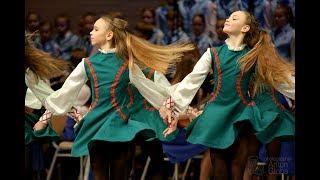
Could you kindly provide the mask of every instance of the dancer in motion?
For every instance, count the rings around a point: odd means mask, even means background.
[[[103,16],[95,22],[94,27],[91,33],[91,43],[98,48],[99,52],[81,61],[69,76],[62,87],[43,100],[49,115],[61,114],[65,114],[70,111],[81,87],[89,80],[91,85],[92,97],[92,102],[89,113],[85,114],[75,129],[76,137],[72,149],[72,155],[79,156],[90,155],[90,159],[94,173],[95,179],[128,179],[131,164],[126,161],[132,159],[132,148],[134,141],[140,139],[145,140],[156,137],[156,133],[147,123],[132,119],[128,105],[130,99],[127,91],[129,84],[129,70],[135,63],[158,71],[164,73],[171,62],[176,62],[180,60],[184,52],[194,49],[193,45],[185,43],[166,46],[153,45],[144,40],[134,36],[127,31],[127,23],[126,21],[108,16]],[[107,172],[110,166],[110,174]],[[123,173],[118,173],[120,169]],[[42,115],[45,119],[46,114]]]
[[[246,147],[249,138],[252,134],[248,130],[252,129],[260,132],[263,128],[261,124],[261,115],[259,109],[248,93],[250,81],[257,86],[256,91],[260,91],[265,85],[275,88],[284,95],[294,99],[294,81],[292,65],[283,60],[278,54],[274,46],[268,33],[260,29],[258,24],[252,15],[244,11],[235,11],[226,21],[223,30],[228,36],[226,43],[218,47],[207,50],[202,56],[195,66],[192,72],[184,78],[174,90],[168,87],[167,91],[170,96],[163,104],[160,110],[160,115],[172,125],[165,131],[165,135],[175,131],[177,123],[174,112],[184,112],[188,106],[206,77],[212,67],[214,74],[214,90],[211,98],[204,109],[203,113],[189,125],[188,142],[195,144],[201,144],[210,147],[210,151],[212,158],[214,174],[217,179],[227,179],[230,174],[233,179],[242,179],[248,154]],[[143,96],[151,102],[157,100],[153,98],[158,92],[159,87],[141,76],[136,76],[133,82]]]

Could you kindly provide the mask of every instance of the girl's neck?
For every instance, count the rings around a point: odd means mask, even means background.
[[[108,51],[112,49],[114,48],[112,48],[110,43],[106,43],[99,48],[105,51]]]
[[[242,34],[238,35],[229,35],[229,37],[226,41],[228,45],[232,47],[237,49],[238,48],[242,47],[243,45],[243,43],[244,35]]]

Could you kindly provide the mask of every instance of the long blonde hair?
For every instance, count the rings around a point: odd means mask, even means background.
[[[71,64],[63,60],[58,59],[51,56],[50,54],[38,49],[33,46],[31,41],[30,38],[31,35],[27,34],[25,36],[25,70],[28,68],[32,71],[41,79],[45,80],[49,80],[52,78],[60,76],[66,71],[69,71],[71,67]]]
[[[180,61],[182,57],[184,52],[190,51],[194,49],[194,45],[190,43],[180,43],[163,46],[153,44],[128,32],[127,28],[129,24],[124,20],[111,17],[107,15],[100,17],[105,21],[109,23],[109,28],[113,33],[113,39],[112,46],[116,48],[116,53],[121,59],[129,61],[129,68],[133,68],[133,63],[137,63],[139,65],[151,68],[160,72],[165,73],[169,65]]]
[[[243,57],[239,60],[239,64],[242,72],[244,73],[248,71],[255,66],[254,87],[254,92],[263,89],[265,85],[276,87],[282,83],[286,83],[292,85],[290,78],[294,73],[294,66],[290,63],[281,58],[274,45],[270,36],[266,31],[259,29],[259,24],[252,15],[247,12],[243,11],[246,16],[246,23],[250,26],[250,30],[246,33],[244,39],[244,43],[248,45],[252,49]]]

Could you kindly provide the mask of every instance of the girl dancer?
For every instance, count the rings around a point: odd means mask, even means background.
[[[169,134],[176,129],[176,120],[171,120],[172,112],[184,112],[212,67],[214,74],[214,92],[212,96],[201,115],[191,123],[188,141],[194,144],[200,144],[211,147],[212,160],[216,178],[221,179],[227,179],[230,173],[233,179],[242,179],[247,157],[247,144],[250,133],[240,133],[248,130],[245,120],[249,121],[251,126],[256,130],[262,129],[260,122],[261,121],[260,112],[258,108],[248,94],[249,83],[253,78],[253,83],[258,85],[262,82],[276,89],[289,97],[294,97],[294,82],[292,82],[292,72],[287,63],[280,58],[276,51],[268,33],[260,29],[254,17],[248,13],[243,11],[235,11],[226,21],[223,31],[228,34],[228,38],[225,44],[216,48],[208,49],[199,60],[190,74],[184,78],[174,90],[170,89],[166,90],[172,95],[164,102],[164,106],[160,107],[160,112],[163,118],[168,121],[171,125],[164,133]],[[142,78],[134,83],[145,98],[152,101],[158,87],[148,81]],[[146,93],[147,89],[152,90]]]
[[[72,104],[77,96],[80,89],[88,79],[90,80],[93,101],[90,110],[79,123],[75,130],[76,136],[72,150],[72,154],[76,156],[81,156],[90,154],[90,159],[94,173],[95,179],[127,179],[129,172],[129,163],[124,160],[130,160],[132,155],[132,149],[133,141],[138,138],[149,139],[155,137],[155,133],[149,125],[143,122],[132,120],[128,105],[130,97],[127,93],[129,82],[129,76],[128,67],[132,67],[134,61],[143,66],[147,66],[160,72],[165,72],[169,63],[179,61],[184,52],[194,49],[191,44],[178,44],[167,46],[160,46],[151,44],[146,41],[131,35],[127,30],[127,22],[117,18],[113,18],[109,16],[103,16],[95,22],[93,31],[90,33],[92,45],[96,46],[100,49],[98,53],[82,60],[66,80],[62,88],[48,96],[45,100],[45,105],[50,118],[50,114],[65,114],[72,108]],[[110,166],[110,176],[107,174]],[[121,169],[122,173],[117,172]]]

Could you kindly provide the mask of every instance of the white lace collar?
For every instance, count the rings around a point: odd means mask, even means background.
[[[247,44],[242,44],[241,46],[237,47],[232,46],[229,41],[230,41],[228,37],[225,41],[225,42],[227,45],[229,50],[234,51],[240,51],[244,49],[246,45]]]
[[[100,49],[98,49],[100,52],[106,54],[110,53],[114,53],[116,49],[114,48],[106,50]]]

